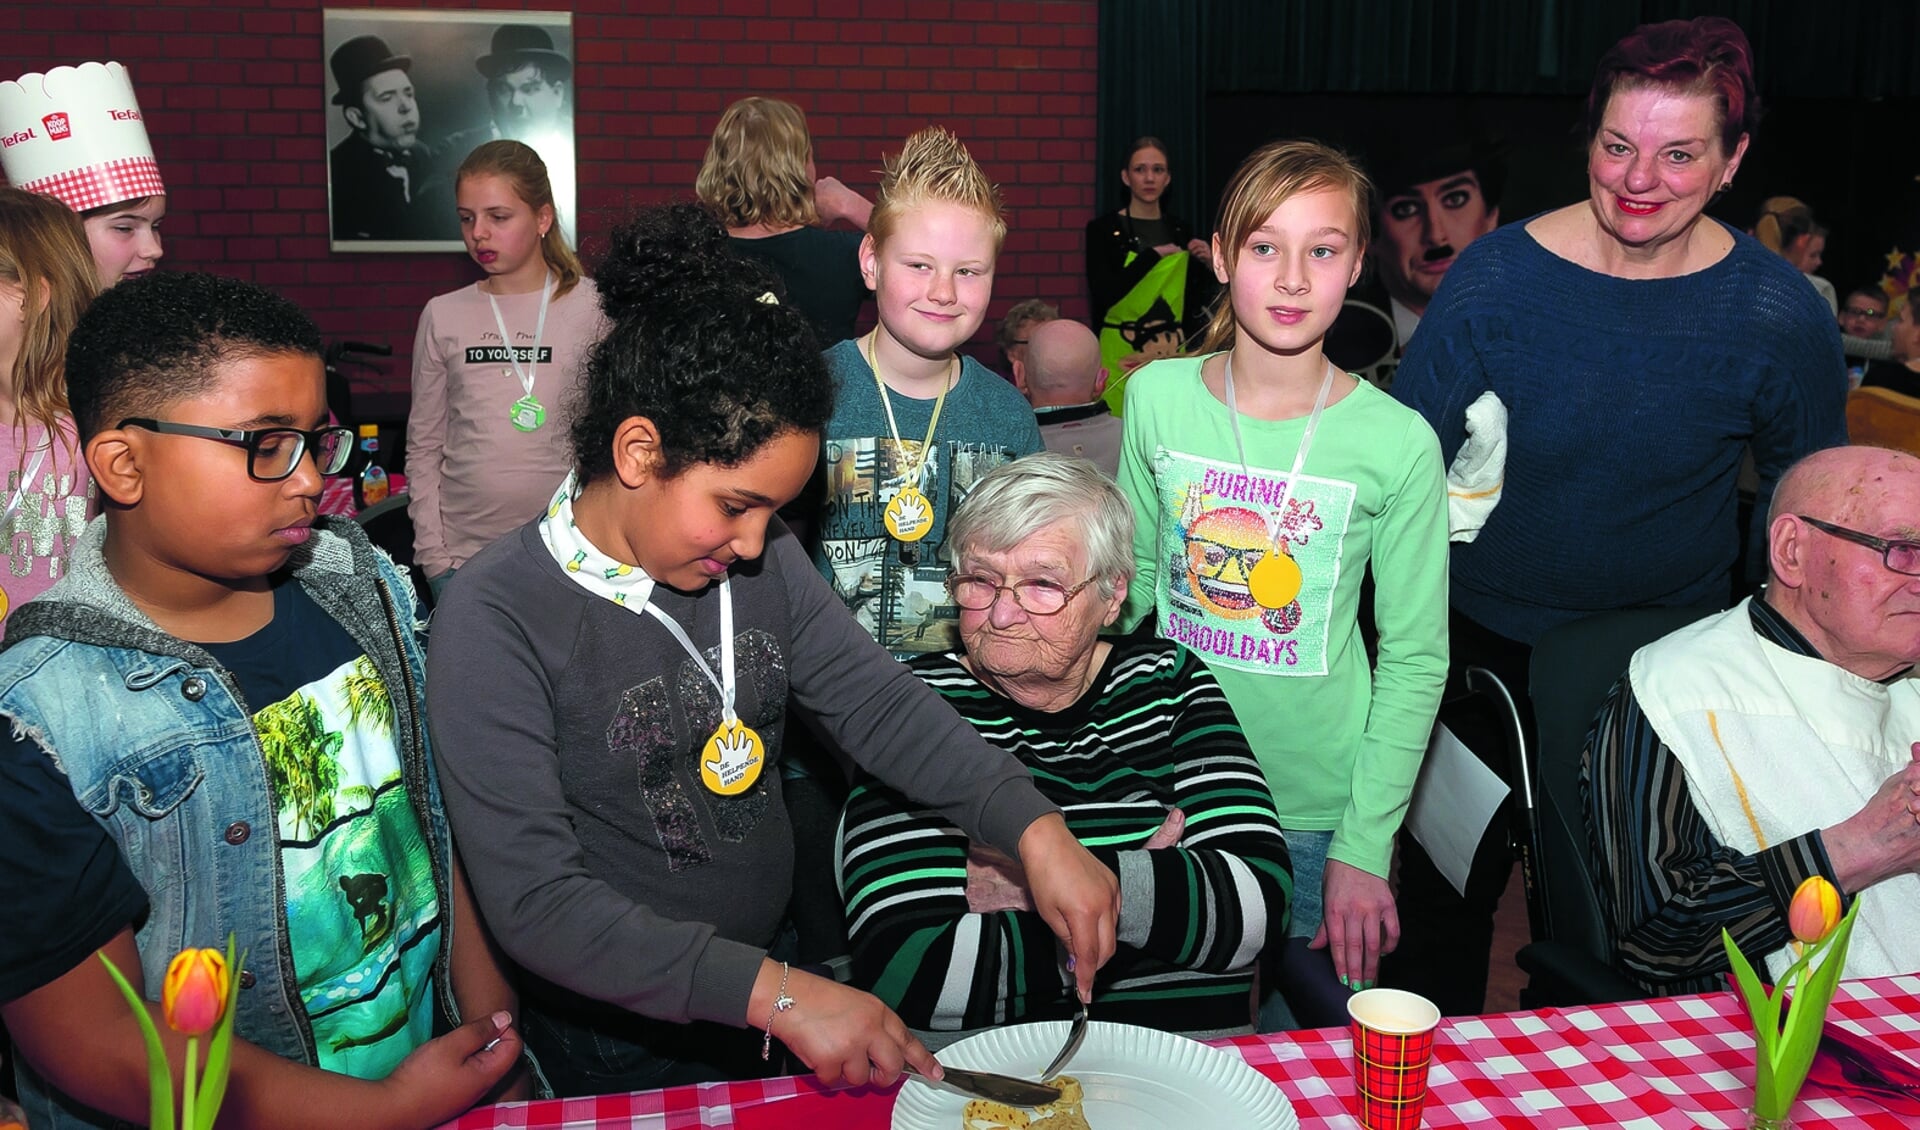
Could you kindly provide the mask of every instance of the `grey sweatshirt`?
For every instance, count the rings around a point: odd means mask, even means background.
[[[828,736],[874,776],[949,817],[971,836],[1012,854],[1031,821],[1054,810],[1016,759],[990,745],[855,623],[785,526],[775,520],[762,558],[737,564],[732,577],[739,714],[768,744],[768,764],[746,792],[723,798],[700,783],[700,750],[720,721],[719,694],[662,624],[581,588],[554,561],[531,523],[471,559],[432,620],[427,701],[446,807],[480,910],[503,950],[528,971],[560,987],[656,1019],[742,1025],[758,967],[787,907],[793,866],[792,838],[778,770],[788,691]],[[651,601],[681,625],[719,673],[719,587],[690,595],[659,585]]]

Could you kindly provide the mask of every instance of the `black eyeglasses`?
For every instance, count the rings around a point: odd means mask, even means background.
[[[1887,317],[1887,312],[1875,309],[1847,307],[1842,309],[1842,315],[1863,318],[1878,319]]]
[[[1887,568],[1902,575],[1920,576],[1920,543],[1885,539],[1839,526],[1804,515],[1797,515],[1802,521],[1833,536],[1879,551]]]
[[[961,608],[973,611],[991,609],[1001,591],[1011,592],[1017,606],[1030,615],[1047,616],[1059,613],[1073,597],[1093,583],[1096,578],[1090,578],[1069,588],[1045,579],[1024,580],[1011,585],[1002,585],[980,575],[958,574],[947,578],[947,587]]]
[[[309,431],[283,427],[243,430],[162,421],[150,418],[127,418],[119,422],[118,428],[138,427],[158,433],[212,439],[244,447],[249,456],[249,475],[257,481],[270,482],[283,480],[291,476],[308,450],[312,450],[319,473],[332,476],[344,469],[354,450],[354,432],[343,426],[328,426]]]

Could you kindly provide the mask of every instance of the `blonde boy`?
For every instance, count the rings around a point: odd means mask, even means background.
[[[1000,196],[954,134],[933,126],[909,137],[902,152],[886,161],[878,197],[859,255],[863,278],[875,294],[879,323],[869,335],[835,344],[824,354],[839,385],[834,412],[822,440],[827,493],[814,560],[862,625],[899,658],[957,648],[957,608],[946,595],[946,521],[950,511],[986,471],[1043,447],[1032,411],[1014,387],[958,350],[980,328],[991,300],[994,265],[1006,231]]]

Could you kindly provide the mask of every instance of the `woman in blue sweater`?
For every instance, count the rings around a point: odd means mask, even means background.
[[[1757,111],[1747,40],[1731,20],[1704,18],[1641,27],[1601,60],[1589,103],[1589,199],[1499,230],[1473,243],[1448,274],[1396,374],[1394,394],[1430,420],[1450,461],[1465,440],[1465,409],[1485,392],[1493,391],[1510,411],[1504,490],[1477,539],[1454,546],[1452,607],[1485,632],[1526,646],[1555,625],[1603,610],[1650,605],[1725,604],[1737,548],[1736,479],[1745,448],[1753,450],[1761,482],[1756,508],[1762,522],[1773,485],[1788,464],[1809,451],[1844,441],[1845,381],[1837,330],[1819,297],[1796,270],[1761,245],[1701,213],[1737,173]]]
[[[1391,391],[1433,425],[1450,464],[1467,439],[1466,409],[1491,391],[1507,409],[1507,453],[1500,499],[1473,540],[1454,544],[1451,557],[1452,667],[1490,666],[1525,705],[1531,647],[1546,629],[1599,612],[1640,606],[1725,607],[1738,549],[1737,478],[1749,448],[1760,473],[1753,532],[1761,532],[1774,484],[1793,460],[1844,440],[1846,379],[1836,325],[1821,297],[1791,263],[1702,212],[1737,174],[1758,115],[1748,41],[1734,22],[1711,17],[1642,26],[1616,44],[1599,62],[1588,105],[1590,198],[1484,235],[1460,254],[1411,340]],[[1444,996],[1469,965],[1461,907],[1441,908],[1450,891],[1425,912],[1402,906],[1402,921],[1447,923],[1453,957],[1427,962],[1431,976],[1408,980],[1405,968],[1425,947],[1411,932],[1403,940],[1399,984]],[[1504,864],[1488,890],[1470,882],[1490,944],[1491,909],[1507,874]],[[1403,900],[1429,885],[1430,868],[1403,858]],[[1473,937],[1483,987],[1486,949]]]

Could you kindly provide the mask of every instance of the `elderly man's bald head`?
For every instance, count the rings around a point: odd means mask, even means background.
[[[1086,325],[1060,318],[1034,327],[1029,336],[1024,368],[1024,390],[1035,407],[1083,404],[1094,400],[1099,394],[1104,373],[1098,340]]]
[[[1778,483],[1769,513],[1768,538],[1770,581],[1765,599],[1800,631],[1823,657],[1866,679],[1884,679],[1920,661],[1920,578],[1890,569],[1886,551],[1862,541],[1920,542],[1920,457],[1878,447],[1850,446],[1815,452],[1794,465]]]
[[[1846,523],[1860,518],[1862,510],[1887,505],[1886,491],[1909,476],[1920,474],[1920,458],[1895,450],[1869,446],[1841,446],[1812,453],[1792,465],[1777,484],[1768,516],[1769,529],[1782,515],[1811,514],[1829,522]],[[1905,518],[1920,524],[1920,514],[1907,514]],[[1908,533],[1920,539],[1920,526]]]

